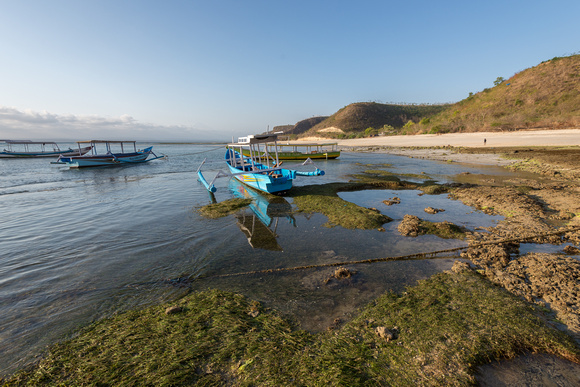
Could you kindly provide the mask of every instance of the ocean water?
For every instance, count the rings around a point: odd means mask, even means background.
[[[232,180],[218,179],[215,200],[220,201],[236,196],[252,196],[254,203],[238,214],[213,220],[203,218],[196,210],[214,200],[197,180],[196,168],[207,158],[203,169],[209,181],[223,166],[224,147],[216,144],[154,144],[154,152],[168,155],[167,159],[126,167],[73,170],[50,164],[51,159],[0,159],[0,375],[5,375],[32,361],[45,347],[69,336],[81,327],[111,314],[175,299],[189,291],[218,288],[242,293],[284,313],[306,329],[314,331],[324,329],[337,319],[345,320],[372,299],[389,290],[399,291],[421,279],[451,267],[453,258],[412,261],[401,261],[349,266],[356,274],[347,281],[328,281],[334,269],[301,270],[275,274],[252,274],[220,278],[224,274],[403,255],[462,246],[464,242],[429,236],[410,238],[400,236],[395,228],[404,215],[410,213],[436,221],[448,220],[471,228],[492,225],[500,219],[483,214],[441,195],[419,195],[419,191],[394,191],[384,190],[342,193],[340,197],[366,207],[375,207],[395,220],[385,225],[386,231],[346,230],[340,227],[328,228],[324,215],[295,213],[291,198],[266,199]],[[378,165],[400,174],[422,174],[439,182],[451,181],[459,172],[508,174],[499,168],[450,164],[383,154],[343,153],[338,160],[316,161],[326,176],[295,180],[295,185],[316,184],[350,180],[349,175]],[[404,205],[386,206],[381,201],[394,196],[402,197]],[[427,215],[422,210],[428,206],[447,209],[436,215]]]

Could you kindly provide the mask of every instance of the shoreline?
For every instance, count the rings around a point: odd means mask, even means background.
[[[506,159],[496,152],[466,153],[460,153],[455,149],[460,147],[469,148],[533,147],[546,146],[580,146],[580,129],[556,129],[552,130],[523,130],[511,132],[493,132],[453,133],[437,135],[426,134],[418,135],[409,135],[383,136],[353,139],[335,140],[342,151],[386,153],[414,158],[428,159],[437,161],[499,166],[508,166],[518,161],[513,159]],[[319,137],[308,137],[297,140],[297,142],[327,141],[330,139]]]
[[[580,146],[580,129],[555,129],[553,130],[524,130],[509,132],[487,132],[435,134],[381,136],[365,138],[334,140],[340,146],[354,147],[367,146],[410,147],[439,147],[444,146],[467,147],[484,147],[539,146]],[[328,138],[316,137],[306,137],[297,141],[328,141]]]

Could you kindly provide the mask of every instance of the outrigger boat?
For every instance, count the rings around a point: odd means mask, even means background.
[[[85,154],[91,150],[90,146],[80,148],[76,150],[69,148],[66,150],[61,150],[56,142],[22,140],[21,140],[0,140],[6,144],[6,148],[0,152],[0,158],[29,158],[48,157],[69,156],[77,156]]]
[[[158,156],[152,151],[152,147],[148,147],[142,150],[137,150],[136,145],[136,141],[91,140],[87,141],[78,141],[79,150],[83,144],[91,144],[91,152],[81,156],[72,156],[68,157],[60,156],[54,164],[65,164],[72,168],[98,167],[107,166],[113,166],[126,165],[138,163],[142,163],[166,157],[165,155]],[[106,147],[106,153],[98,153],[97,144],[101,148]],[[120,152],[113,152],[113,143],[120,148]],[[155,157],[149,158],[150,154]]]
[[[214,184],[215,180],[220,177],[228,177],[232,176],[241,182],[257,190],[273,194],[278,194],[288,191],[292,186],[293,180],[298,176],[322,176],[324,172],[315,166],[315,171],[305,172],[281,167],[282,162],[278,156],[277,147],[274,146],[274,153],[270,153],[266,145],[270,143],[277,145],[277,133],[259,135],[251,135],[239,138],[237,143],[231,143],[226,146],[225,159],[229,172],[220,171],[209,184],[203,175],[201,169],[206,160],[203,161],[197,171],[198,179],[211,193],[217,190]],[[309,164],[314,164],[311,159],[306,159],[304,163],[293,166],[297,167]],[[243,154],[244,148],[248,151],[248,157]]]
[[[273,144],[267,144],[269,154],[278,151],[278,160],[305,160],[309,158],[312,159],[337,159],[340,155],[340,151],[337,143],[316,143],[294,142],[288,142],[284,143],[280,142],[275,145]],[[244,156],[250,156],[248,149],[242,149]],[[274,149],[275,146],[278,149]]]

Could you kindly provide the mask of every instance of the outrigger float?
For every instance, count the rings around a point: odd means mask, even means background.
[[[137,150],[136,145],[136,141],[91,140],[87,141],[78,141],[79,150],[83,144],[91,144],[91,153],[80,156],[70,156],[68,157],[60,156],[57,161],[51,164],[65,164],[72,168],[98,167],[107,166],[115,166],[142,163],[158,159],[166,158],[166,155],[157,156],[152,150],[152,147],[148,147],[142,150]],[[105,153],[98,153],[97,148],[98,143],[101,150],[103,146],[107,149]],[[120,152],[113,152],[112,144],[116,144],[120,148]],[[149,158],[150,154],[155,157]],[[125,148],[129,146],[128,150]]]
[[[77,156],[85,154],[91,150],[91,146],[83,147],[79,147],[79,149],[73,149],[69,148],[65,150],[61,150],[56,142],[22,140],[21,140],[0,140],[0,143],[6,143],[6,148],[2,151],[0,151],[0,158],[29,158],[48,157],[69,156]]]
[[[239,138],[237,143],[226,144],[225,160],[230,172],[219,171],[209,184],[202,173],[201,169],[206,160],[202,162],[197,171],[198,179],[208,191],[214,193],[217,189],[214,184],[215,180],[220,177],[233,177],[254,189],[273,194],[283,193],[292,188],[293,180],[298,176],[321,176],[325,173],[314,165],[313,161],[309,158],[302,163],[289,167],[298,167],[311,164],[315,167],[314,171],[307,172],[281,167],[282,162],[278,155],[277,146],[277,133],[259,135],[251,135]],[[273,144],[274,153],[270,153],[268,144]],[[243,154],[245,149],[247,155]]]

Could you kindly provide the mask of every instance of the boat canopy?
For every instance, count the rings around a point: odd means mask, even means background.
[[[22,140],[0,140],[0,142],[4,142],[10,144],[34,144],[51,145],[56,145],[56,142],[46,141],[40,141]]]
[[[132,145],[134,153],[137,151],[136,144],[136,140],[85,140],[83,141],[76,141],[80,149],[82,144],[90,144],[92,147],[92,151],[91,151],[93,155],[97,155],[98,153],[96,145],[99,144],[105,144],[107,152],[112,153],[111,144],[120,144],[121,152],[125,153],[124,144]]]
[[[53,151],[60,151],[57,143],[50,141],[42,141],[20,140],[0,140],[0,141],[6,144],[8,149],[4,151],[10,152],[14,152],[13,151],[12,145],[17,145],[17,148],[24,149],[25,153],[31,152],[28,145],[40,145],[40,150],[41,154],[45,152],[45,147],[48,146],[52,147]],[[32,147],[38,149],[39,147]]]
[[[251,135],[244,137],[238,138],[238,142],[229,145],[245,145],[265,143],[276,142],[278,137],[277,133],[273,133],[269,134]]]
[[[114,144],[123,143],[136,143],[136,141],[134,140],[120,141],[122,140],[85,140],[83,141],[77,141],[76,143],[80,144],[91,143],[116,143]]]

